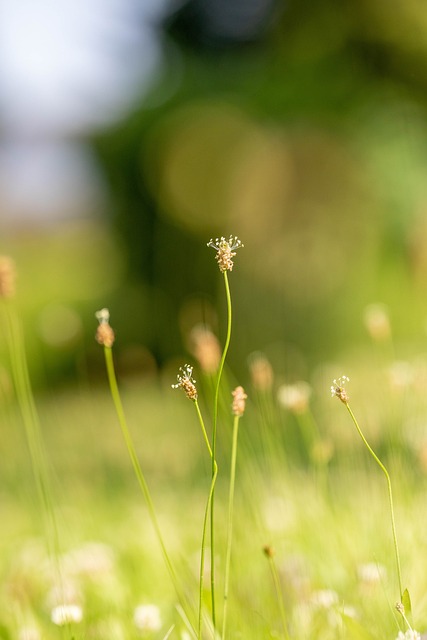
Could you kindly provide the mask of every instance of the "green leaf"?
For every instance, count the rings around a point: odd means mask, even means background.
[[[412,609],[411,606],[411,600],[408,589],[405,589],[402,595],[402,603],[404,607],[405,611],[405,615],[410,614]]]

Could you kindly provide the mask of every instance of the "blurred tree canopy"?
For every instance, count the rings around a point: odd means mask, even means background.
[[[213,308],[222,295],[222,282],[206,243],[211,236],[237,234],[246,246],[238,255],[232,281],[240,343],[234,347],[234,358],[245,358],[250,350],[286,342],[312,359],[331,357],[351,339],[360,339],[362,309],[372,300],[388,303],[402,332],[414,330],[409,317],[416,310],[421,319],[427,308],[420,300],[414,308],[414,293],[419,293],[427,281],[427,223],[425,218],[427,155],[426,99],[427,95],[427,15],[422,0],[394,3],[321,0],[306,2],[262,0],[190,0],[171,13],[160,28],[167,60],[161,75],[130,118],[93,140],[111,191],[111,218],[121,238],[126,256],[126,282],[116,291],[114,305],[130,339],[145,341],[160,362],[183,349],[180,328],[201,320],[218,329]],[[146,317],[143,326],[135,327],[135,314]]]

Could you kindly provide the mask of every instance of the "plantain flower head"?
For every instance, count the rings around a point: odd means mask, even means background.
[[[331,386],[331,396],[333,397],[335,396],[345,404],[347,404],[349,400],[349,397],[345,388],[345,384],[351,379],[344,375],[336,379],[333,380],[333,384]]]
[[[234,415],[240,417],[244,414],[247,396],[242,386],[237,386],[232,393],[233,398],[232,407],[232,411]]]
[[[260,352],[254,352],[249,359],[249,368],[253,387],[257,390],[263,392],[271,390],[274,380],[274,372],[271,364],[265,355]]]
[[[16,275],[15,266],[13,260],[7,256],[0,256],[0,298],[10,298],[14,296],[15,292],[15,285]]]
[[[221,238],[211,239],[207,244],[208,247],[214,248],[217,253],[216,258],[219,268],[221,272],[232,271],[233,267],[233,259],[236,254],[234,250],[244,246],[237,236],[230,236],[227,241],[223,235]]]
[[[114,342],[115,338],[114,332],[109,323],[110,314],[108,309],[104,308],[94,313],[99,322],[99,325],[95,336],[98,343],[105,347],[111,348]]]
[[[177,377],[178,382],[175,384],[171,384],[172,388],[177,388],[181,387],[184,391],[189,399],[195,401],[198,396],[196,386],[196,380],[193,379],[192,375],[193,371],[193,367],[185,363],[184,367],[180,367]]]
[[[215,373],[218,369],[221,357],[221,349],[218,339],[212,331],[205,325],[200,324],[195,326],[194,326],[189,335],[190,349],[191,353],[197,360],[203,372],[209,374]]]

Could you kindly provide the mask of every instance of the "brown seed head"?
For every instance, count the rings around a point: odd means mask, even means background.
[[[6,256],[0,256],[0,297],[7,298],[13,297],[15,294],[15,286],[16,276],[15,265],[13,261],[10,257]]]
[[[366,329],[373,340],[378,341],[385,341],[390,339],[391,335],[391,326],[388,311],[386,306],[381,304],[372,304],[367,306],[364,313],[364,321]]]
[[[263,547],[263,551],[266,557],[271,558],[275,555],[275,552],[273,548],[269,545],[266,545]]]
[[[96,339],[98,343],[106,347],[111,348],[115,340],[115,335],[113,330],[108,323],[103,323],[98,326],[96,333]]]
[[[217,338],[211,330],[202,325],[196,325],[191,331],[189,338],[190,338],[190,348],[192,353],[199,363],[201,368],[205,373],[210,374],[215,373],[218,368],[221,356],[221,349]]]
[[[272,366],[266,357],[261,353],[255,353],[250,359],[249,366],[252,384],[254,388],[260,391],[266,391],[272,389],[274,377]]]
[[[396,602],[395,607],[397,611],[403,615],[405,614],[405,608],[402,602]]]
[[[177,374],[178,383],[171,385],[173,389],[181,387],[184,391],[189,399],[194,401],[198,398],[197,390],[195,385],[196,381],[192,377],[193,367],[187,364],[180,368],[181,373]]]
[[[221,272],[232,271],[234,264],[232,259],[236,254],[234,250],[244,246],[237,236],[230,236],[228,241],[223,237],[215,239],[215,243],[212,238],[207,244],[207,246],[214,248],[217,253],[216,258],[219,268]]]
[[[244,414],[247,395],[244,391],[243,386],[238,386],[232,393],[233,397],[232,410],[234,415],[240,417]]]
[[[331,385],[331,396],[336,397],[345,404],[348,404],[349,398],[346,390],[344,386],[350,379],[346,376],[342,376],[333,380],[333,385]]]
[[[108,309],[104,308],[94,314],[99,321],[99,325],[96,332],[96,338],[97,342],[105,347],[111,348],[115,340],[115,336],[114,332],[109,323],[109,319],[110,315]]]

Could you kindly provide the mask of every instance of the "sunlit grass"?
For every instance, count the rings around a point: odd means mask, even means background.
[[[382,490],[379,474],[363,462],[356,440],[341,452],[346,463],[331,463],[328,493],[318,486],[311,471],[302,465],[280,466],[284,451],[278,448],[269,472],[250,452],[250,440],[260,426],[250,413],[240,433],[241,449],[234,504],[234,536],[227,637],[271,638],[283,636],[280,611],[263,547],[268,543],[275,551],[275,560],[284,595],[283,605],[293,638],[396,638],[398,629],[393,614],[395,593],[398,588],[386,496]],[[74,629],[76,638],[103,637],[106,626],[116,630],[114,637],[137,637],[132,613],[140,603],[155,603],[161,610],[162,628],[150,637],[163,638],[171,625],[176,625],[171,637],[179,637],[183,627],[175,608],[176,599],[129,465],[124,445],[119,438],[106,391],[87,390],[39,400],[40,413],[55,471],[54,489],[61,497],[57,515],[62,547],[69,553],[92,541],[107,545],[115,561],[104,573],[72,575],[78,587],[85,617]],[[147,387],[131,386],[123,391],[137,451],[148,477],[169,551],[178,562],[180,574],[190,587],[197,590],[199,564],[200,528],[209,482],[209,460],[200,466],[197,461],[207,457],[191,407],[171,392],[157,385]],[[0,505],[2,526],[0,563],[2,624],[12,639],[26,621],[41,629],[45,638],[60,638],[60,630],[51,624],[48,595],[52,588],[41,532],[35,523],[28,455],[24,447],[17,447],[20,418],[11,412],[11,420],[5,423],[2,450],[5,460],[13,456],[18,473],[13,474],[10,465],[2,466],[2,500]],[[420,558],[425,557],[425,478],[420,468],[411,472],[394,490],[404,580],[410,585],[416,628],[424,628],[427,622],[427,580]],[[217,483],[218,523],[226,523],[227,486],[225,481]],[[361,581],[360,567],[369,563],[385,568],[380,580]],[[218,526],[217,549],[225,549],[225,528]],[[402,474],[401,459],[391,455],[389,468]],[[323,605],[328,593],[333,592],[331,608]],[[223,575],[218,570],[218,589],[221,594]],[[139,432],[144,406],[144,436]],[[343,635],[342,624],[352,626]],[[350,622],[341,612],[351,613]]]
[[[46,485],[54,500],[48,502],[57,540],[54,564],[36,498],[37,473],[45,468],[34,456],[28,433],[25,439],[25,393],[3,392],[0,410],[2,426],[0,478],[3,533],[0,543],[0,637],[22,640],[133,638],[218,640],[220,629],[223,640],[278,638],[285,640],[395,639],[399,634],[427,628],[427,579],[422,560],[426,551],[424,495],[427,483],[426,362],[422,357],[395,363],[391,331],[386,334],[390,349],[379,349],[383,336],[372,335],[374,352],[345,354],[346,370],[352,377],[352,411],[343,384],[334,382],[333,393],[347,405],[356,429],[341,405],[330,398],[329,386],[342,367],[326,364],[313,370],[304,381],[275,380],[275,371],[261,354],[251,359],[244,386],[248,396],[245,410],[231,402],[232,372],[225,361],[231,337],[231,297],[225,270],[228,315],[224,347],[216,373],[195,365],[197,385],[191,364],[180,368],[177,385],[169,368],[149,380],[116,376],[108,323],[103,309],[96,339],[104,345],[107,373],[95,383],[88,377],[79,378],[80,386],[61,392],[48,389],[33,406],[38,436],[46,451]],[[222,237],[217,248],[217,258],[231,259],[233,247]],[[245,405],[246,393],[240,386],[236,391]],[[396,611],[396,593],[406,610]],[[412,612],[402,584],[411,592]],[[182,387],[188,399],[170,388]],[[366,445],[377,464],[367,459]],[[388,487],[380,481],[382,470]]]

